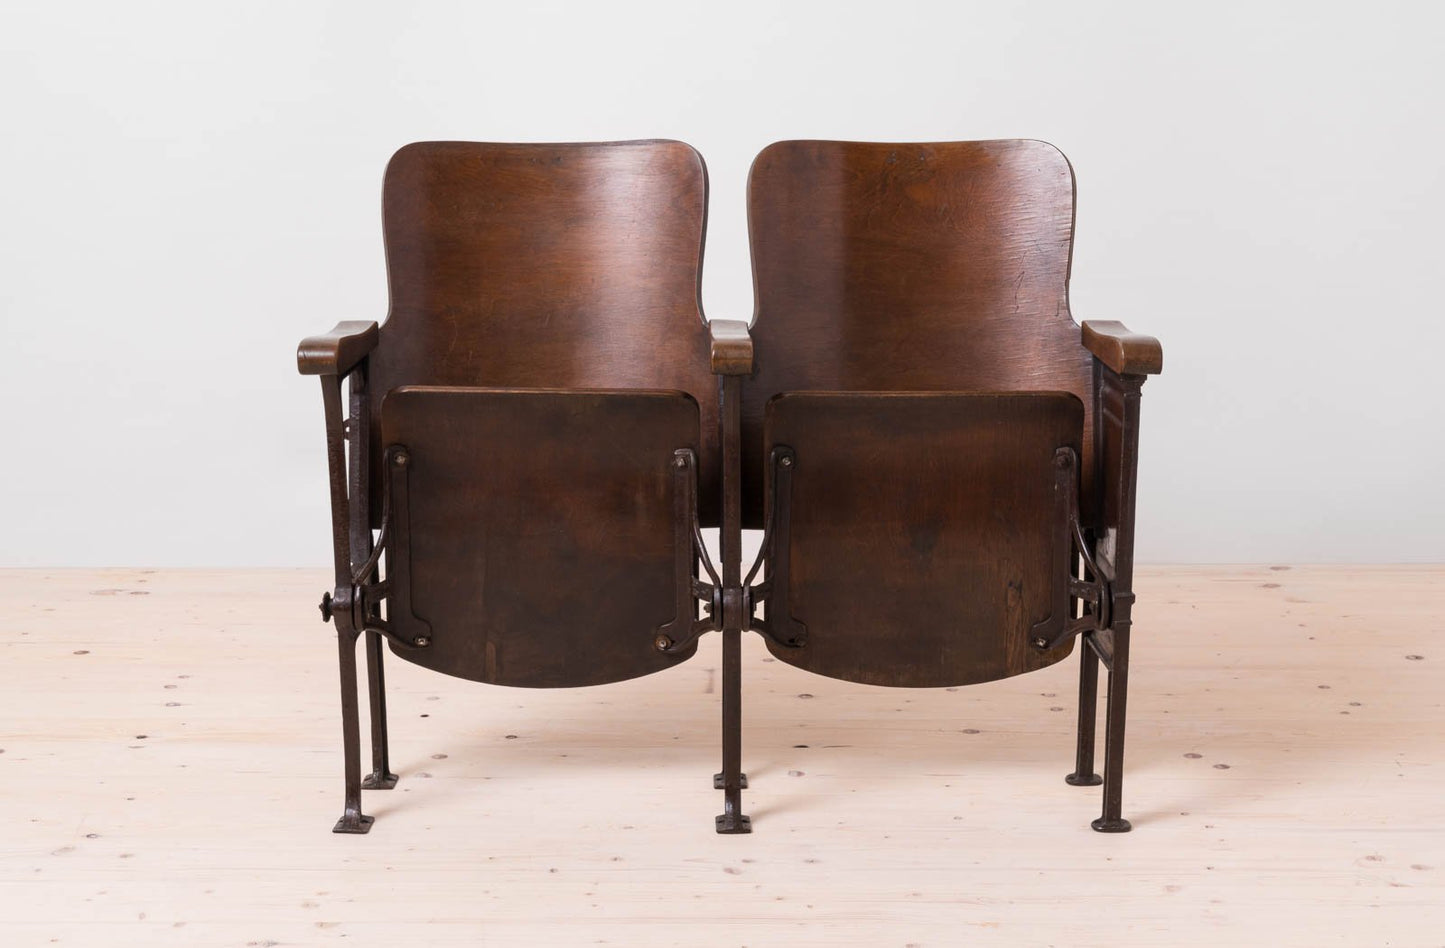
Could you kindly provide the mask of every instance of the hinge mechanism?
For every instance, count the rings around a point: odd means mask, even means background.
[[[319,606],[323,622],[330,622],[344,614],[351,629],[380,635],[396,646],[407,649],[428,647],[431,643],[430,638],[423,635],[410,640],[396,635],[380,614],[380,607],[390,594],[391,582],[380,577],[380,560],[390,533],[390,491],[383,493],[383,511],[381,527],[375,545],[366,561],[353,572],[350,585],[337,587],[333,592],[324,593]]]

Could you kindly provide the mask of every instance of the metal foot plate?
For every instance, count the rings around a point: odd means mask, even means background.
[[[1091,826],[1095,831],[1103,833],[1121,833],[1128,832],[1133,828],[1127,819],[1120,818],[1111,820],[1109,819],[1100,818],[1092,821]]]
[[[716,833],[721,834],[746,834],[751,833],[751,818],[745,815],[731,816],[725,814],[715,817]]]
[[[399,779],[397,775],[392,773],[379,774],[375,772],[364,777],[361,785],[363,789],[376,790],[388,790],[394,788],[397,784]]]
[[[1101,776],[1097,774],[1091,774],[1082,776],[1077,773],[1071,773],[1064,778],[1066,783],[1072,786],[1097,786],[1102,784],[1103,780]]]
[[[369,832],[374,822],[374,817],[367,815],[360,815],[356,817],[344,817],[337,822],[333,828],[333,833],[358,834],[365,834]]]

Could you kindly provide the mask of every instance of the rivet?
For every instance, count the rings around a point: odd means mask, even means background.
[[[429,646],[430,642],[429,638],[424,636],[414,638],[413,644],[417,647],[425,647]]]
[[[793,460],[791,456],[785,456],[780,459],[779,464],[784,467],[789,467],[793,465]]]
[[[1040,649],[1045,649],[1048,645],[1048,639],[1041,637],[1034,639],[1033,644]]]
[[[393,457],[393,463],[398,466],[404,466],[408,463],[409,457],[405,452],[398,452]]]
[[[674,460],[674,466],[678,468],[685,468],[688,464],[686,457],[680,456]]]
[[[660,651],[666,651],[672,647],[672,641],[668,636],[660,634],[655,638],[655,647]]]

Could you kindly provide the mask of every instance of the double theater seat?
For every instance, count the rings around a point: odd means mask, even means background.
[[[1067,296],[1074,216],[1073,172],[1059,150],[1037,141],[883,144],[799,141],[772,144],[755,159],[747,191],[757,308],[752,323],[704,319],[698,304],[708,184],[700,155],[679,141],[552,145],[417,143],[399,150],[385,173],[384,224],[391,303],[385,323],[348,322],[300,344],[299,369],[323,382],[336,582],[321,604],[339,634],[346,800],[336,832],[367,832],[360,791],[395,786],[388,759],[383,649],[432,670],[485,683],[538,687],[589,686],[652,674],[689,660],[707,632],[723,635],[721,833],[749,832],[742,808],[740,635],[756,631],[779,660],[837,679],[904,687],[957,686],[1023,674],[1064,660],[1082,638],[1077,762],[1069,783],[1104,786],[1099,832],[1122,832],[1121,787],[1129,651],[1139,396],[1144,378],[1161,370],[1160,344],[1112,322],[1073,323]],[[373,769],[362,776],[355,644],[366,640]],[[1101,662],[1109,679],[1103,776],[1094,774],[1096,695]],[[742,529],[764,530],[758,562],[741,562]],[[702,528],[721,528],[717,563],[702,544]]]

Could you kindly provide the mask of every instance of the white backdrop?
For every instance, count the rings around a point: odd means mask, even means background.
[[[1442,15],[1438,4],[1298,4],[892,3],[264,3],[7,3],[0,14],[0,311],[4,327],[4,565],[325,565],[329,556],[319,386],[295,374],[295,342],[344,318],[382,319],[386,303],[379,221],[380,174],[395,147],[420,139],[538,141],[674,137],[696,145],[709,163],[712,193],[703,297],[709,316],[738,318],[752,312],[742,189],[751,157],[773,139],[807,137],[905,141],[1029,137],[1055,142],[1073,160],[1080,193],[1072,302],[1076,318],[1118,318],[1165,341],[1166,373],[1145,387],[1139,528],[1140,561],[1445,561],[1445,413],[1437,400],[1445,338],[1438,288],[1442,238]]]

